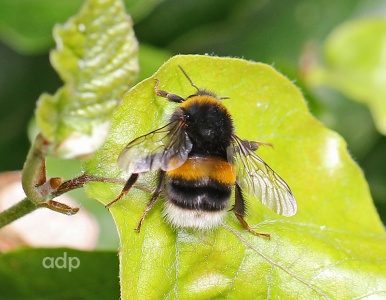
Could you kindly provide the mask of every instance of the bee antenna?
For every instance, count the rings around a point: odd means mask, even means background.
[[[200,91],[200,89],[196,86],[188,75],[183,68],[179,65],[178,66],[190,83],[191,85],[192,86],[198,90],[196,91]]]

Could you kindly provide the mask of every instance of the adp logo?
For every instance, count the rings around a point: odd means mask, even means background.
[[[67,269],[71,273],[72,269],[76,269],[80,266],[80,262],[79,258],[75,257],[67,257],[67,252],[64,252],[62,257],[46,257],[42,260],[42,264],[44,268],[49,269],[57,268],[60,269]]]

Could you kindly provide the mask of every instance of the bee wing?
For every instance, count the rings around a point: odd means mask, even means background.
[[[290,188],[284,180],[276,173],[250,148],[249,143],[245,143],[241,139],[234,135],[233,134],[231,146],[227,149],[228,155],[228,161],[234,163],[236,169],[237,181],[242,190],[248,194],[257,198],[265,205],[278,214],[285,216],[291,216],[295,214],[297,210],[297,206],[296,201],[292,193]]]
[[[178,119],[154,131],[135,139],[126,146],[119,155],[118,162],[120,168],[130,173],[139,173],[161,169],[165,171],[177,168],[185,162],[192,148],[192,144],[184,128],[185,124],[182,119]]]

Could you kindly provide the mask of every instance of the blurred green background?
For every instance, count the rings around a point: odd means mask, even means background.
[[[323,65],[321,50],[328,35],[338,26],[348,21],[386,15],[386,1],[374,0],[283,0],[145,0],[126,1],[126,6],[135,23],[134,29],[140,44],[141,73],[139,80],[151,75],[169,57],[175,54],[203,54],[238,57],[270,64],[296,83],[302,90],[313,114],[328,127],[338,132],[346,139],[350,153],[363,170],[369,183],[374,200],[382,219],[386,222],[386,138],[376,130],[373,119],[366,105],[352,100],[339,91],[323,86],[310,88],[306,83],[304,71],[314,59]],[[50,65],[48,53],[55,46],[51,34],[54,23],[63,23],[81,7],[83,0],[54,1],[50,0],[0,0],[0,171],[18,170],[22,168],[30,144],[27,134],[27,129],[33,116],[36,101],[42,92],[54,93],[61,84],[61,80]],[[78,165],[51,161],[51,175],[70,177],[77,175]],[[95,207],[94,201],[88,202],[89,209],[101,212],[105,208]],[[106,240],[99,245],[110,245]]]

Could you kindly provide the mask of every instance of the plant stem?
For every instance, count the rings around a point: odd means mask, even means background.
[[[33,202],[29,200],[31,199],[26,198],[21,201],[17,203],[0,214],[0,228],[1,228],[8,224],[37,209],[39,207]]]
[[[125,183],[121,179],[105,178],[96,177],[85,174],[63,182],[62,178],[52,178],[47,180],[46,175],[45,156],[42,149],[47,142],[40,133],[36,138],[27,156],[22,173],[22,186],[27,197],[23,200],[0,214],[0,228],[21,217],[33,211],[38,208],[44,207],[62,213],[69,215],[76,214],[80,208],[73,208],[52,199],[71,190],[83,187],[86,183],[94,181],[99,182],[104,182]]]
[[[42,196],[37,187],[43,185],[46,181],[45,157],[42,152],[43,144],[44,146],[45,140],[40,133],[36,138],[31,148],[30,149],[25,162],[22,173],[22,185],[25,193],[29,199],[37,205],[41,202],[43,202]]]

